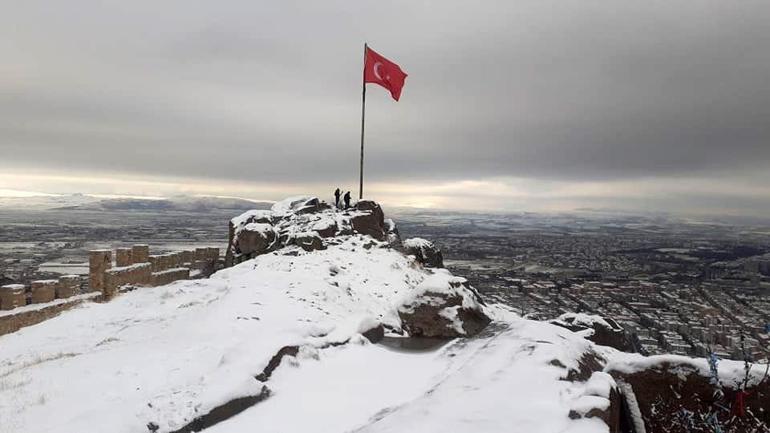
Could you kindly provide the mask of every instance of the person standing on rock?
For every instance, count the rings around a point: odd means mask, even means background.
[[[344,196],[344,208],[347,209],[350,207],[351,194],[350,191],[347,191]]]
[[[335,201],[335,208],[339,208],[340,207],[339,205],[341,192],[339,188],[336,188],[335,193],[334,191]]]

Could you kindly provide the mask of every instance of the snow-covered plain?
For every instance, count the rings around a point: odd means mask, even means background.
[[[608,428],[598,419],[570,420],[569,411],[605,397],[593,395],[589,385],[560,380],[566,373],[565,367],[572,368],[591,343],[566,330],[548,324],[523,320],[499,307],[487,307],[495,321],[478,337],[451,341],[432,351],[399,350],[371,343],[359,334],[376,321],[396,330],[401,326],[396,309],[424,280],[432,287],[456,279],[449,272],[422,269],[412,258],[385,247],[363,248],[373,240],[356,234],[325,250],[310,252],[291,247],[266,254],[215,274],[208,280],[182,281],[161,287],[137,289],[105,304],[89,303],[40,324],[0,337],[0,432],[143,432],[152,422],[159,432],[171,432],[233,398],[259,394],[264,384],[255,379],[281,347],[294,344],[303,347],[296,358],[285,359],[266,384],[272,396],[240,414],[206,430],[213,432],[335,432],[438,431],[605,432]]]

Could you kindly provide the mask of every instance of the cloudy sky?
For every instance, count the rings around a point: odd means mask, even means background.
[[[557,210],[587,207],[691,212],[756,214],[770,211],[770,2],[533,0],[518,1],[280,1],[50,1],[5,1],[0,16],[0,189],[121,194],[209,194],[274,199],[297,193],[325,194],[336,185],[357,190],[362,54],[363,42],[400,64],[409,75],[400,103],[393,102],[384,89],[371,87],[367,93],[367,195],[388,204],[486,210]]]

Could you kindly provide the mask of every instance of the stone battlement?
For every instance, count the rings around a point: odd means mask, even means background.
[[[51,302],[57,299],[67,299],[80,293],[81,278],[76,275],[66,275],[57,279],[32,281],[29,288],[20,284],[15,284],[5,285],[0,287],[0,310],[10,310],[30,304],[41,304]]]
[[[150,287],[168,284],[174,281],[185,279],[207,277],[216,271],[219,258],[219,248],[201,248],[162,254],[151,255],[147,245],[135,245],[130,248],[119,248],[115,250],[115,267],[113,267],[112,250],[94,250],[90,252],[89,267],[89,280],[91,289],[102,292],[104,300],[108,300],[117,295],[122,288],[146,286]]]
[[[76,275],[64,275],[57,279],[32,281],[29,287],[19,284],[8,284],[0,287],[0,335],[13,332],[23,327],[32,325],[48,319],[85,301],[108,301],[114,297],[122,290],[128,290],[135,287],[151,287],[165,285],[178,280],[207,277],[217,270],[220,252],[218,248],[201,248],[157,255],[150,255],[149,245],[135,245],[130,248],[119,248],[114,251],[114,264],[112,250],[93,250],[89,252],[89,263],[88,290],[81,294],[81,277]]]

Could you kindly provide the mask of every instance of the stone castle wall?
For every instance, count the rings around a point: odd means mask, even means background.
[[[92,289],[101,291],[105,300],[109,300],[120,292],[121,288],[140,287],[152,287],[168,284],[174,281],[185,279],[207,277],[217,270],[219,258],[219,248],[201,248],[156,255],[151,255],[147,245],[135,245],[130,248],[120,248],[115,251],[115,267],[112,267],[111,256],[113,252],[105,250],[96,250],[91,252],[89,279]]]
[[[86,292],[100,292],[102,300],[108,300],[117,295],[122,288],[165,285],[177,280],[207,277],[217,270],[219,258],[219,248],[202,248],[157,255],[150,255],[149,245],[135,245],[129,248],[119,248],[115,251],[107,250],[94,250],[89,252],[89,273]],[[7,311],[34,304],[45,304],[75,296],[81,294],[81,277],[76,275],[66,275],[57,279],[32,281],[29,287],[18,284],[0,286],[0,311]]]
[[[85,290],[81,290],[81,277],[76,275],[66,275],[54,280],[42,280],[32,281],[30,287],[18,284],[7,285],[0,287],[0,336],[49,319],[83,302],[98,301],[109,301],[121,291],[136,287],[150,287],[168,284],[177,280],[208,277],[218,269],[219,255],[219,248],[204,248],[150,256],[149,245],[135,245],[130,248],[120,248],[115,251],[107,250],[94,250],[89,252],[89,274]],[[113,267],[113,256],[116,260]]]
[[[32,281],[30,287],[28,288],[20,284],[15,284],[5,285],[0,287],[0,310],[11,310],[31,304],[39,304],[48,303],[58,299],[67,299],[80,293],[81,279],[78,275],[66,275],[57,279]]]

